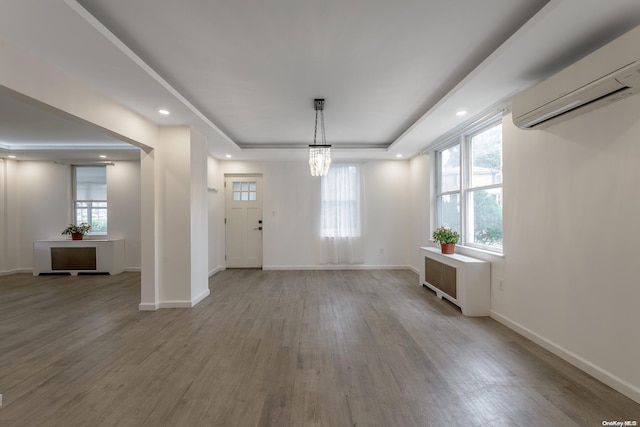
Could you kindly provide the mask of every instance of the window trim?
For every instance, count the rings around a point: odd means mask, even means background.
[[[493,184],[471,187],[471,181],[472,159],[470,155],[471,151],[471,141],[473,137],[495,126],[501,125],[503,114],[501,112],[488,115],[472,123],[468,127],[463,127],[453,135],[451,135],[438,144],[432,149],[431,154],[434,158],[434,171],[432,175],[434,184],[432,188],[433,193],[431,214],[433,219],[430,236],[434,229],[441,224],[441,211],[442,197],[447,195],[458,194],[460,201],[460,212],[459,217],[461,240],[457,245],[499,256],[504,255],[504,236],[502,248],[498,248],[479,244],[470,241],[468,237],[468,227],[469,217],[468,206],[469,194],[481,190],[489,190],[497,188],[504,189],[504,179],[498,184]],[[441,192],[442,152],[457,145],[460,145],[460,185],[458,189]],[[504,222],[503,224],[503,236],[504,234]]]

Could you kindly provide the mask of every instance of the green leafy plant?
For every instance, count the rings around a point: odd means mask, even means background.
[[[61,234],[64,235],[79,234],[86,235],[91,229],[91,225],[87,224],[89,223],[82,223],[78,225],[70,224],[69,225],[65,230],[63,230]]]
[[[432,235],[433,239],[437,242],[443,244],[456,244],[458,241],[460,236],[459,236],[458,232],[447,227],[439,227],[434,230]]]

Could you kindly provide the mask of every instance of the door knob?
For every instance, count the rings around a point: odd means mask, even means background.
[[[262,230],[262,229],[261,225],[260,227],[254,228],[254,230]]]

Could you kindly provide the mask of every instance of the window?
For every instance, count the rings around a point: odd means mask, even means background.
[[[232,197],[233,201],[257,201],[257,182],[233,182],[233,190]]]
[[[359,237],[361,233],[361,181],[360,164],[333,164],[330,168],[328,174],[321,179],[321,236],[339,238]]]
[[[461,244],[502,253],[503,237],[502,204],[502,127],[500,118],[494,118],[457,135],[442,149],[435,152],[436,166],[436,200],[435,211],[436,225],[449,227],[459,232],[462,237]]]
[[[85,222],[92,226],[90,234],[107,234],[108,229],[107,224],[107,191],[106,166],[72,166],[73,184],[73,207],[74,223],[79,224]]]

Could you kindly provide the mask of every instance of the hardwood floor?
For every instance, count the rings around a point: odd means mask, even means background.
[[[601,426],[603,420],[640,420],[639,405],[489,318],[465,318],[457,309],[417,284],[417,276],[409,271],[288,271],[226,270],[210,279],[211,296],[192,309],[167,309],[154,312],[138,312],[140,274],[126,273],[115,276],[34,276],[24,274],[0,277],[0,392],[3,396],[0,426],[428,426]]]

